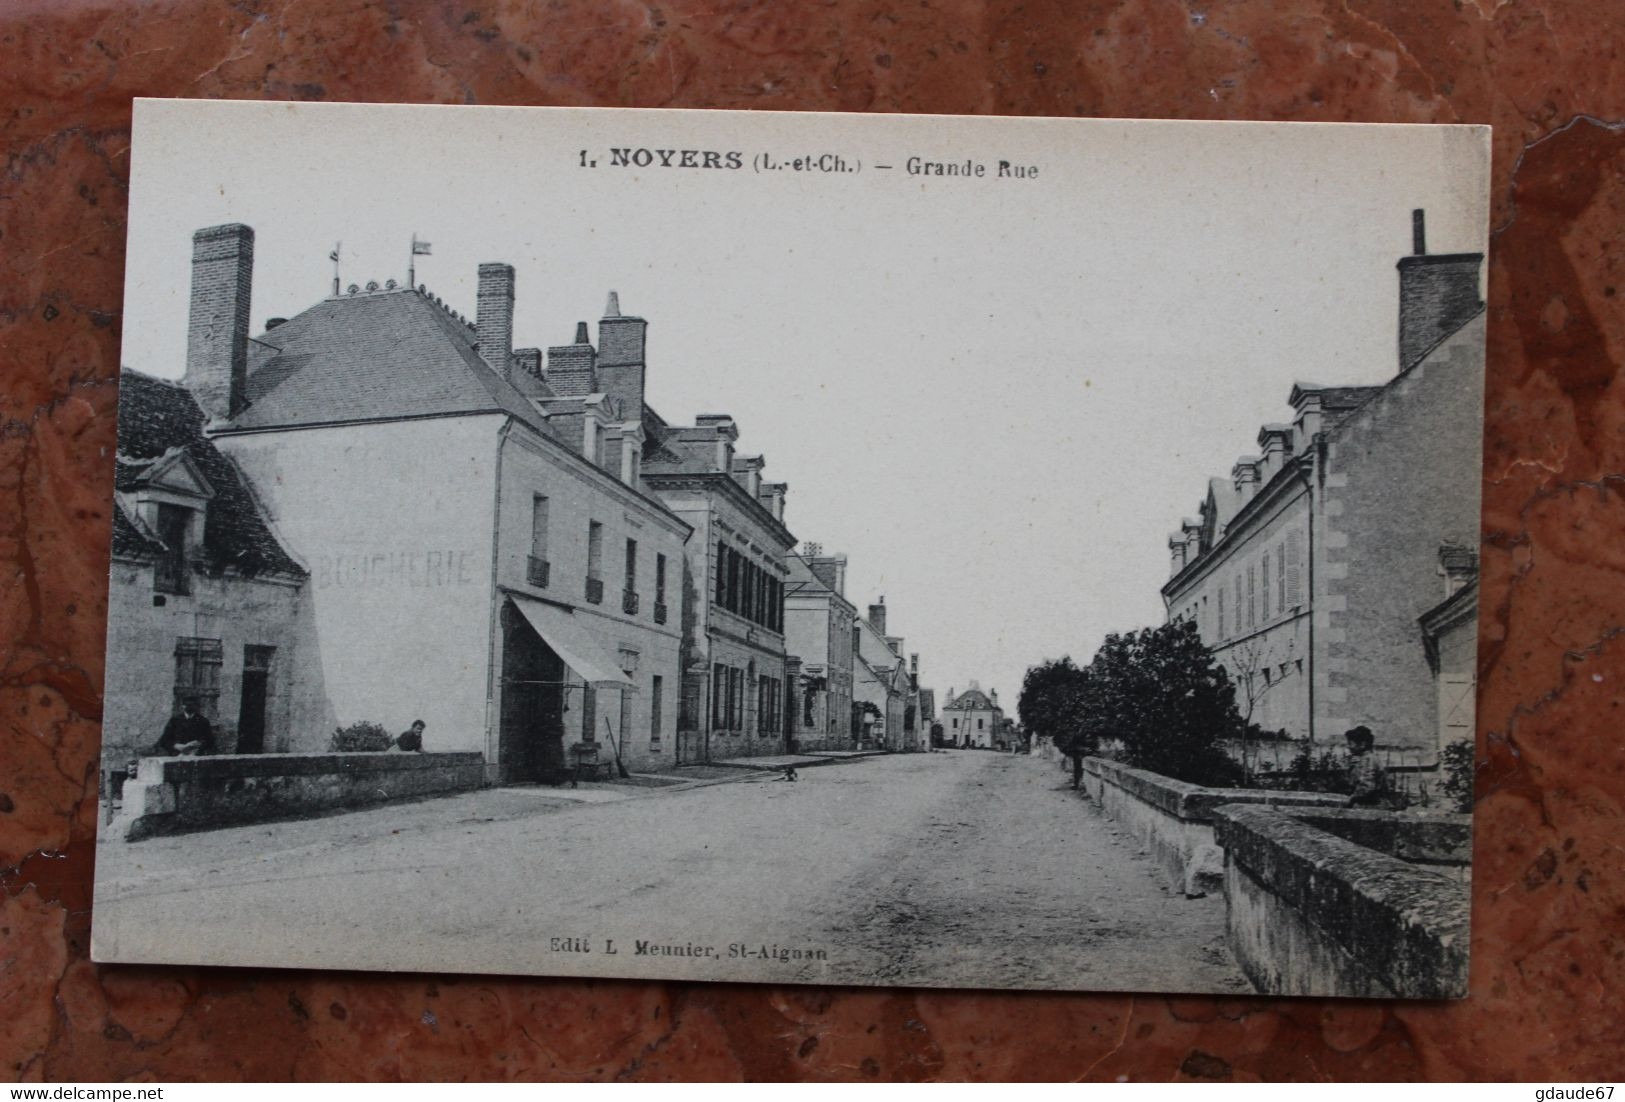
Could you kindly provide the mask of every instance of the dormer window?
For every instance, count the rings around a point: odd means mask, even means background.
[[[120,506],[128,517],[157,546],[154,567],[154,590],[161,594],[186,594],[191,591],[191,564],[204,540],[208,507],[216,491],[184,448],[175,447],[152,459],[119,458]]]
[[[156,592],[168,594],[188,594],[190,590],[190,572],[188,568],[188,532],[192,522],[192,509],[169,503],[158,503],[156,507],[156,531],[164,547],[155,564],[154,587]]]

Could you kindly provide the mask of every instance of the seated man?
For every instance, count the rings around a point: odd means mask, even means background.
[[[419,719],[414,721],[409,729],[398,736],[396,740],[396,747],[403,752],[421,752],[423,748],[423,733],[426,728],[424,720]]]
[[[1368,726],[1361,725],[1348,730],[1345,735],[1349,751],[1348,773],[1351,789],[1349,807],[1381,807],[1386,801],[1386,778],[1383,771],[1377,766],[1374,752],[1374,734]]]
[[[167,756],[185,756],[212,755],[216,753],[216,746],[210,723],[199,711],[199,700],[195,697],[185,697],[182,702],[182,712],[170,719],[155,749],[156,754]]]

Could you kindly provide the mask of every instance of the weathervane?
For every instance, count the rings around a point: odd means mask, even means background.
[[[420,241],[413,232],[409,263],[409,275],[408,284],[409,288],[415,288],[417,285],[415,277],[415,258],[420,255],[431,255],[431,244],[426,241]]]

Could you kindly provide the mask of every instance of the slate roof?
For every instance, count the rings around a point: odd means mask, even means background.
[[[996,707],[987,695],[980,690],[972,689],[964,692],[953,698],[945,704],[943,710],[966,710],[973,709],[994,710]]]
[[[475,331],[421,291],[404,289],[331,297],[253,339],[247,391],[248,407],[231,423],[231,429],[256,429],[342,422],[481,413],[508,413],[547,433],[546,421],[518,389],[486,364],[475,349]]]
[[[121,493],[133,490],[153,460],[176,448],[184,450],[216,492],[207,506],[202,548],[210,567],[234,566],[245,574],[272,573],[304,577],[307,572],[287,552],[272,533],[236,466],[204,436],[205,415],[190,393],[181,385],[125,368],[120,376],[115,487]],[[128,555],[158,554],[164,545],[114,498],[113,553]]]

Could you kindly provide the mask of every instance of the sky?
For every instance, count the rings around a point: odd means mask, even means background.
[[[256,229],[253,323],[301,312],[330,293],[337,242],[344,284],[404,278],[412,235],[431,243],[416,279],[472,319],[478,263],[504,260],[516,268],[515,346],[567,344],[579,319],[596,323],[613,288],[624,312],[649,319],[647,401],[673,425],[710,411],[736,417],[739,453],[766,456],[765,478],[789,483],[785,522],[797,537],[849,557],[847,595],[860,609],[884,596],[889,630],[920,656],[921,682],[942,694],[977,681],[1012,710],[1027,666],[1065,653],[1086,662],[1105,633],[1162,623],[1168,534],[1196,510],[1208,479],[1255,451],[1259,425],[1289,420],[1292,383],[1382,384],[1396,371],[1397,259],[1411,250],[1411,209],[1425,208],[1430,252],[1482,251],[1487,241],[1488,128],[553,109],[138,101],[133,151],[123,364],[172,379],[183,372],[192,230],[238,221]],[[741,169],[616,165],[614,149],[739,153]],[[983,167],[983,177],[910,174],[910,160]],[[842,173],[765,167],[826,154],[842,158]],[[1037,168],[1036,176],[1000,176],[999,163]]]

